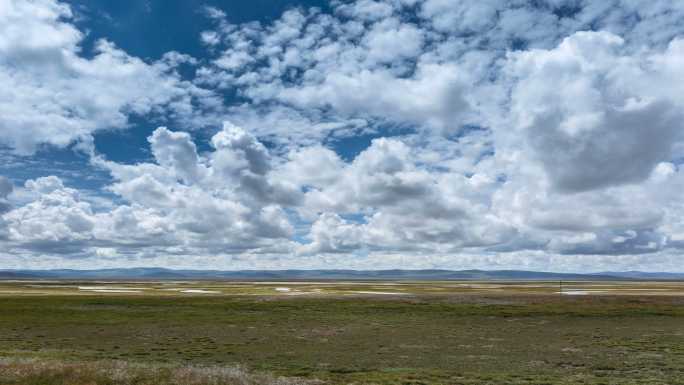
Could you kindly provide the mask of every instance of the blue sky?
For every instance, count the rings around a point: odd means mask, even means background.
[[[677,1],[501,0],[455,2],[439,0],[278,1],[116,1],[0,0],[0,82],[5,85],[0,109],[0,268],[159,266],[175,268],[261,269],[296,268],[467,268],[571,271],[642,270],[681,271],[684,231],[681,175],[684,47],[684,6]]]

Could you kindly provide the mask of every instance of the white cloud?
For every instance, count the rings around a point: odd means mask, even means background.
[[[270,168],[265,148],[239,127],[226,123],[225,128],[213,137],[215,148],[207,157],[198,155],[188,133],[172,132],[163,127],[158,128],[149,138],[156,162],[133,165],[122,165],[99,158],[94,162],[110,171],[116,181],[108,188],[123,200],[112,209],[97,211],[74,189],[65,186],[60,178],[52,176],[26,181],[25,188],[34,196],[31,202],[4,213],[3,218],[7,223],[7,241],[13,251],[27,250],[38,253],[81,256],[92,248],[112,248],[121,253],[143,256],[150,251],[161,252],[173,249],[177,252],[233,254],[249,251],[254,253],[284,251],[289,249],[293,229],[284,210],[278,203],[290,191],[279,182],[272,182],[267,174]]]
[[[362,226],[349,223],[341,218],[337,214],[329,213],[323,213],[313,224],[310,231],[311,243],[303,245],[299,248],[298,252],[302,254],[337,253],[353,253],[362,246],[363,230]]]
[[[48,194],[56,190],[65,188],[61,179],[55,176],[47,176],[49,177],[44,177],[33,180],[29,180],[25,183],[25,187],[30,191],[40,194]]]
[[[218,35],[215,31],[203,31],[201,34],[201,41],[205,44],[209,45],[210,46],[217,45],[220,41],[220,39]]]
[[[492,28],[496,21],[496,16],[497,8],[502,8],[503,2],[495,0],[487,0],[475,2],[455,2],[447,0],[427,0],[421,6],[421,16],[429,20],[438,30],[457,30],[466,33],[471,32],[480,32],[486,29]]]
[[[360,0],[355,2],[347,4],[342,4],[337,7],[337,12],[346,16],[369,21],[376,21],[390,17],[395,11],[393,5],[387,2],[370,0]]]
[[[196,182],[203,178],[206,173],[206,169],[199,163],[199,159],[196,147],[189,134],[184,132],[172,132],[163,127],[156,130],[150,138],[152,152],[156,160],[161,166],[172,170],[177,177],[187,183],[191,183]]]
[[[541,161],[555,187],[569,191],[579,191],[619,184],[644,181],[658,163],[671,159],[674,144],[681,139],[682,106],[653,84],[663,83],[661,68],[649,65],[649,59],[622,54],[623,39],[606,32],[579,32],[567,38],[554,50],[533,50],[514,53],[509,56],[508,72],[516,81],[512,95],[512,112],[523,135],[527,136],[531,149]],[[668,76],[667,81],[676,81]]]
[[[406,58],[416,58],[421,52],[425,33],[415,26],[410,24],[402,23],[397,19],[385,19],[374,24],[372,29],[369,30],[364,37],[364,43],[369,52],[367,60],[377,63],[386,63],[391,64]]]
[[[346,245],[345,250],[353,245],[380,250],[459,250],[463,248],[488,246],[504,242],[516,232],[489,210],[489,203],[486,197],[478,192],[487,188],[482,176],[467,177],[446,171],[434,171],[414,162],[413,150],[403,142],[392,139],[377,139],[349,165],[342,168],[333,183],[314,187],[306,193],[305,205],[301,209],[303,216],[308,217],[315,212],[322,212],[321,223],[313,226],[322,234],[317,235],[312,233],[314,245],[337,239],[327,230],[337,218],[327,213],[365,214],[361,224],[345,223],[344,228],[360,232],[351,244]],[[304,248],[317,247],[330,250],[331,246],[307,246]],[[325,242],[319,236],[325,236]]]
[[[100,162],[110,170],[117,181],[111,189],[131,204],[133,210],[143,208],[157,210],[153,213],[167,226],[180,243],[190,241],[217,247],[226,242],[234,244],[228,247],[249,249],[259,247],[259,238],[287,238],[293,231],[278,203],[296,201],[296,192],[283,183],[272,182],[267,174],[271,167],[266,149],[250,135],[239,127],[226,123],[223,130],[212,137],[213,150],[205,157],[199,157],[188,133],[173,133],[164,128],[157,129],[150,138],[157,164],[143,164],[127,166],[105,161]]]
[[[65,188],[58,177],[46,177],[26,182],[26,188],[40,195],[38,199],[26,205],[16,208],[5,214],[4,218],[8,224],[10,244],[21,244],[35,250],[50,253],[73,252],[72,246],[81,247],[87,241],[91,239],[91,232],[95,225],[96,220],[89,204],[80,200],[78,192],[73,189]]]
[[[335,182],[341,175],[344,163],[335,152],[319,145],[317,145],[295,150],[288,154],[287,162],[278,168],[275,173],[277,178],[287,181],[291,181],[301,186],[310,186],[322,188]]]
[[[167,56],[157,63],[149,64],[120,50],[109,41],[101,40],[97,42],[91,59],[84,58],[79,45],[84,35],[69,22],[73,16],[68,5],[51,0],[32,1],[3,0],[0,4],[0,82],[5,90],[0,97],[0,128],[3,132],[0,142],[23,154],[31,154],[41,143],[63,147],[77,140],[86,140],[94,131],[127,127],[129,114],[143,115],[153,111],[158,112],[165,111],[176,119],[188,120],[196,109],[191,104],[193,100],[201,103],[212,100],[211,95],[187,82],[182,81],[170,65],[178,56]]]
[[[0,20],[11,20],[0,27],[0,78],[11,90],[0,96],[1,142],[27,154],[43,143],[64,146],[102,129],[126,127],[129,115],[151,113],[184,123],[187,130],[217,122],[216,113],[199,114],[196,107],[221,110],[214,93],[228,92],[240,101],[225,110],[210,139],[160,127],[149,138],[152,160],[136,164],[113,163],[93,153],[93,164],[112,174],[107,192],[116,196],[110,205],[94,205],[68,183],[54,177],[30,179],[21,190],[22,200],[11,200],[9,185],[0,178],[0,238],[12,256],[93,256],[110,262],[122,257],[165,264],[240,267],[471,267],[588,270],[680,266],[677,251],[684,247],[684,179],[681,173],[684,47],[683,7],[671,0],[614,0],[603,2],[579,0],[510,1],[370,0],[331,3],[332,10],[293,8],[271,22],[231,24],[222,9],[203,9],[216,27],[198,36],[209,56],[200,60],[173,52],[154,63],[142,62],[103,40],[90,60],[78,50],[83,36],[70,22],[70,8],[48,0],[34,3],[1,2]],[[198,70],[193,83],[181,80],[175,69],[184,64]],[[36,32],[24,40],[13,38],[19,25]]]
[[[285,88],[278,92],[277,98],[301,108],[324,108],[330,106],[340,113],[350,116],[368,116],[398,123],[403,122],[425,125],[443,130],[455,130],[466,115],[470,107],[463,94],[467,88],[465,77],[455,65],[421,64],[417,68],[415,77],[409,79],[397,78],[385,70],[370,71],[365,70],[353,75],[330,73],[322,83],[302,86],[298,88]]]

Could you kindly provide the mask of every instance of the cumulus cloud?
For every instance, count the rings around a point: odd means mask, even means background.
[[[492,213],[488,213],[489,203],[486,197],[478,192],[478,188],[487,188],[480,182],[481,176],[468,178],[448,171],[435,172],[414,161],[413,149],[400,140],[383,138],[376,140],[351,163],[339,169],[335,182],[318,185],[312,184],[310,190],[306,193],[305,204],[301,210],[303,216],[312,215],[311,211],[323,213],[316,220],[312,229],[312,245],[305,246],[306,251],[317,247],[319,251],[342,249],[347,250],[352,247],[403,251],[418,250],[457,250],[470,247],[479,247],[502,243],[516,231]],[[342,243],[335,227],[345,228],[345,232],[357,231],[357,235],[343,247],[332,247],[331,243]],[[345,223],[332,212],[351,214],[364,213],[360,223]]]
[[[212,101],[213,95],[181,80],[171,63],[178,63],[179,55],[168,54],[163,60],[150,64],[123,51],[107,40],[99,40],[95,45],[92,58],[84,58],[80,44],[85,35],[72,24],[73,14],[69,6],[54,0],[26,1],[3,0],[0,6],[0,78],[4,91],[0,97],[0,128],[3,132],[0,142],[23,154],[32,154],[41,143],[63,147],[77,140],[86,139],[97,130],[127,127],[130,114],[140,115],[164,111],[175,118],[188,120],[196,108],[192,105]]]
[[[35,201],[15,209],[5,214],[4,218],[8,223],[10,242],[24,245],[33,250],[50,253],[73,252],[73,245],[80,249],[91,237],[91,233],[95,225],[95,219],[93,211],[88,203],[80,200],[78,191],[64,187],[61,180],[56,177],[52,176],[26,181],[25,188],[39,195]]]
[[[227,123],[225,129],[214,135],[215,150],[205,156],[199,156],[189,134],[182,132],[172,132],[161,126],[149,138],[155,162],[132,165],[124,165],[108,161],[102,158],[96,159],[97,165],[110,171],[115,181],[108,189],[123,201],[111,209],[98,211],[75,189],[68,187],[55,175],[26,181],[24,188],[33,196],[33,201],[6,213],[3,217],[7,224],[9,245],[18,250],[30,250],[47,254],[60,253],[81,255],[94,247],[128,252],[182,250],[187,253],[204,252],[233,254],[248,251],[254,252],[288,250],[293,230],[282,207],[278,205],[282,191],[281,184],[271,181],[267,173],[269,165],[264,157],[268,155],[262,145],[239,127]],[[257,187],[248,187],[241,172],[248,173]],[[268,189],[267,193],[254,197],[255,188]]]
[[[339,215],[332,213],[324,213],[312,224],[310,234],[311,242],[300,247],[298,252],[305,254],[330,253],[352,253],[359,249],[363,244],[361,240],[363,236],[363,227],[344,221]]]
[[[621,53],[624,40],[608,32],[579,32],[567,38],[556,49],[516,52],[509,56],[509,74],[517,79],[512,94],[512,113],[517,119],[519,126],[556,187],[569,191],[580,191],[617,184],[644,181],[658,163],[671,159],[673,146],[681,139],[682,121],[681,105],[653,85],[663,84],[662,76],[668,77],[668,81],[676,81],[652,64],[652,57],[639,58]],[[669,50],[664,55],[678,55]]]
[[[116,181],[110,189],[130,203],[133,210],[140,208],[151,210],[168,229],[177,242],[195,242],[216,248],[225,247],[238,250],[260,247],[260,238],[287,238],[293,231],[278,203],[296,201],[296,192],[284,184],[271,181],[268,174],[270,167],[267,151],[262,144],[241,128],[227,122],[223,129],[212,137],[213,151],[203,156],[198,155],[195,145],[187,133],[169,131],[161,126],[149,138],[156,162],[133,165],[122,165],[101,160],[102,165],[111,171]]]
[[[446,131],[458,130],[462,120],[467,121],[471,112],[471,102],[467,96],[468,87],[474,80],[469,70],[427,54],[422,48],[436,39],[418,25],[407,21],[397,14],[404,5],[381,2],[361,2],[348,5],[339,5],[338,13],[350,16],[349,20],[343,21],[315,11],[290,10],[271,26],[260,29],[251,24],[240,26],[225,26],[220,30],[226,42],[221,55],[211,65],[200,70],[200,81],[225,87],[240,86],[244,94],[257,104],[275,100],[310,114],[332,109],[325,119],[375,118],[398,124],[408,123]],[[387,13],[390,17],[382,17],[373,12]],[[364,29],[364,22],[371,23]],[[328,130],[337,128],[329,125]]]
[[[196,146],[187,132],[172,132],[164,127],[159,127],[152,135],[149,139],[154,157],[161,166],[172,170],[178,179],[182,180],[188,183],[196,182],[202,178],[206,171],[199,162]]]
[[[564,270],[648,267],[651,260],[666,269],[677,266],[677,252],[684,246],[682,144],[684,41],[684,7],[673,1],[497,0],[465,1],[421,0],[363,0],[331,3],[330,10],[292,8],[273,21],[231,24],[222,9],[203,8],[214,27],[196,37],[208,51],[203,59],[171,52],[154,63],[132,57],[107,41],[100,41],[89,59],[80,52],[83,34],[74,27],[69,6],[46,0],[30,3],[8,2],[0,10],[0,50],[0,81],[11,86],[0,98],[1,143],[27,154],[43,143],[64,146],[104,128],[125,128],[130,115],[153,114],[184,124],[157,128],[148,139],[152,159],[136,164],[116,163],[91,151],[92,165],[112,175],[105,192],[114,196],[109,206],[95,206],[85,192],[56,177],[31,178],[20,188],[23,201],[12,201],[11,185],[0,177],[0,240],[14,255],[119,256],[169,262],[205,261],[243,267],[518,267]],[[202,109],[222,104],[214,98],[223,92],[237,101],[221,113],[222,125]],[[192,67],[197,75],[190,81],[177,74],[179,64]],[[192,129],[216,123],[199,136]],[[18,40],[19,27],[32,32]]]

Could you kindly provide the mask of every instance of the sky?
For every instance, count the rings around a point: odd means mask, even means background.
[[[520,269],[565,272],[644,271],[684,272],[684,2],[677,0],[407,0],[299,1],[293,0],[207,1],[0,0],[0,269],[101,268],[145,266],[192,269]]]

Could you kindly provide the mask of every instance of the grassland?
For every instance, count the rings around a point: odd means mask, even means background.
[[[444,282],[360,283],[264,282],[5,282],[0,284],[0,384],[159,384],[288,383],[467,384],[684,384],[684,298],[681,283],[564,283],[564,291],[579,295],[560,295],[557,282],[540,283]]]

